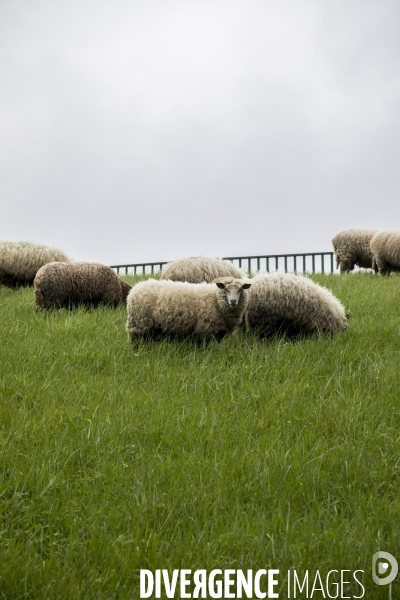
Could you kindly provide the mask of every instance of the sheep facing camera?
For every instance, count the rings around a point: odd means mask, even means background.
[[[396,577],[398,573],[398,564],[394,556],[389,553],[383,551],[379,551],[373,555],[372,562],[372,577],[375,584],[380,585],[386,585],[391,583]]]

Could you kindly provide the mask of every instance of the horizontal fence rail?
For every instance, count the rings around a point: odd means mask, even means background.
[[[274,272],[278,271],[285,272],[310,273],[337,273],[340,271],[334,267],[334,252],[319,252],[315,253],[286,254],[232,257],[224,257],[223,260],[231,261],[233,263],[249,272]],[[119,274],[126,275],[152,275],[161,271],[163,266],[169,261],[116,265],[111,267]]]
[[[160,262],[144,263],[128,264],[111,266],[112,269],[116,270],[117,274],[132,275],[139,275],[154,274],[161,271],[163,265],[167,264],[168,261],[162,261]]]
[[[334,252],[318,252],[316,253],[282,254],[276,255],[251,256],[239,257],[224,257],[223,260],[228,260],[249,272],[261,271],[268,272],[274,272],[278,271],[304,273],[334,273],[339,272],[334,265]]]

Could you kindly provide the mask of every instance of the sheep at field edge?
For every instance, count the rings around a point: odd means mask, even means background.
[[[69,262],[70,258],[63,252],[59,249],[27,242],[18,242],[0,241],[0,285],[6,285],[10,287],[18,287],[21,285],[30,285],[32,284],[37,272],[41,267],[50,262],[59,261]]]
[[[379,231],[371,229],[350,229],[338,233],[332,240],[332,243],[336,257],[336,268],[340,268],[340,272],[347,272],[353,270],[355,265],[366,268],[371,268],[373,256],[370,246],[370,242],[372,238]]]
[[[400,231],[383,231],[375,234],[371,240],[370,245],[373,256],[375,267],[381,275],[388,275],[392,272],[396,272],[400,271]]]
[[[246,329],[257,334],[261,337],[267,337],[280,333],[284,333],[290,337],[295,337],[323,333],[332,334],[347,328],[347,321],[343,306],[337,298],[327,289],[321,286],[304,276],[287,273],[272,273],[264,275],[257,275],[251,281],[251,289],[249,293],[249,299],[245,315]]]
[[[109,266],[97,263],[75,262],[52,262],[40,268],[34,280],[34,287],[37,310],[43,309],[67,307],[81,303],[93,305],[102,304],[116,306],[121,303],[125,303],[132,286],[121,280]]]
[[[364,268],[362,267],[357,270],[355,270],[351,271],[351,274],[354,275],[358,274],[363,275],[376,275],[376,271],[372,268]]]
[[[248,300],[248,294],[246,290],[251,286],[250,282],[230,277],[223,277],[216,284],[179,282],[149,279],[134,286],[128,295],[127,304],[128,318],[126,328],[130,342],[134,343],[139,337],[158,337],[170,334],[179,338],[184,338],[191,335],[200,340],[214,336],[219,340],[236,329],[241,323]]]
[[[198,256],[179,259],[169,263],[163,267],[161,275],[161,280],[168,280],[192,283],[200,283],[205,282],[210,283],[215,279],[221,277],[232,277],[238,279],[246,278],[244,272],[236,267],[229,261],[222,260],[217,258],[211,258]]]

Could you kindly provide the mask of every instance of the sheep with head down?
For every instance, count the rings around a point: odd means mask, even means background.
[[[361,267],[359,269],[351,271],[351,274],[354,275],[371,275],[375,276],[377,274],[374,268],[365,268]]]
[[[400,231],[383,231],[375,234],[371,240],[370,244],[373,255],[373,259],[374,265],[381,275],[388,275],[392,272],[400,272]]]
[[[251,286],[248,303],[245,314],[246,330],[257,334],[261,337],[267,337],[282,333],[292,338],[316,334],[333,334],[339,331],[347,329],[347,320],[343,306],[331,291],[315,283],[306,277],[289,273],[273,273],[262,275],[258,275],[251,280]]]
[[[13,288],[17,288],[22,285],[32,285],[35,277],[39,269],[46,264],[51,262],[58,261],[70,262],[69,257],[59,249],[43,245],[35,244],[28,242],[20,242],[0,241],[0,285],[5,285]]]
[[[180,338],[191,336],[199,340],[207,339],[213,336],[219,340],[231,333],[240,325],[248,300],[247,291],[250,287],[250,282],[230,277],[224,277],[214,284],[202,283],[198,284],[150,279],[134,286],[128,295],[127,304],[127,310],[128,316],[126,328],[130,342],[134,343],[139,337],[152,338],[157,338],[169,335]]]
[[[200,283],[205,282],[210,283],[215,279],[221,277],[232,277],[238,279],[246,278],[244,272],[236,267],[229,261],[223,260],[216,258],[211,258],[198,256],[179,259],[171,262],[163,267],[161,275],[161,280],[168,280],[192,283]]]
[[[336,257],[336,268],[340,268],[340,272],[348,272],[353,270],[355,265],[364,268],[372,268],[373,254],[370,245],[371,240],[378,230],[370,229],[350,229],[339,232],[332,240],[332,243]]]
[[[73,262],[69,263],[61,262],[52,262],[39,269],[34,281],[35,298],[37,310],[42,309],[69,307],[80,304],[93,305],[103,304],[114,306],[125,303],[132,286],[120,279],[111,267],[97,263]]]

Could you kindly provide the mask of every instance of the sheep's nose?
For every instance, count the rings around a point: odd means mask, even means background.
[[[232,306],[236,306],[237,305],[237,301],[235,299],[231,299],[230,301],[230,305]]]

